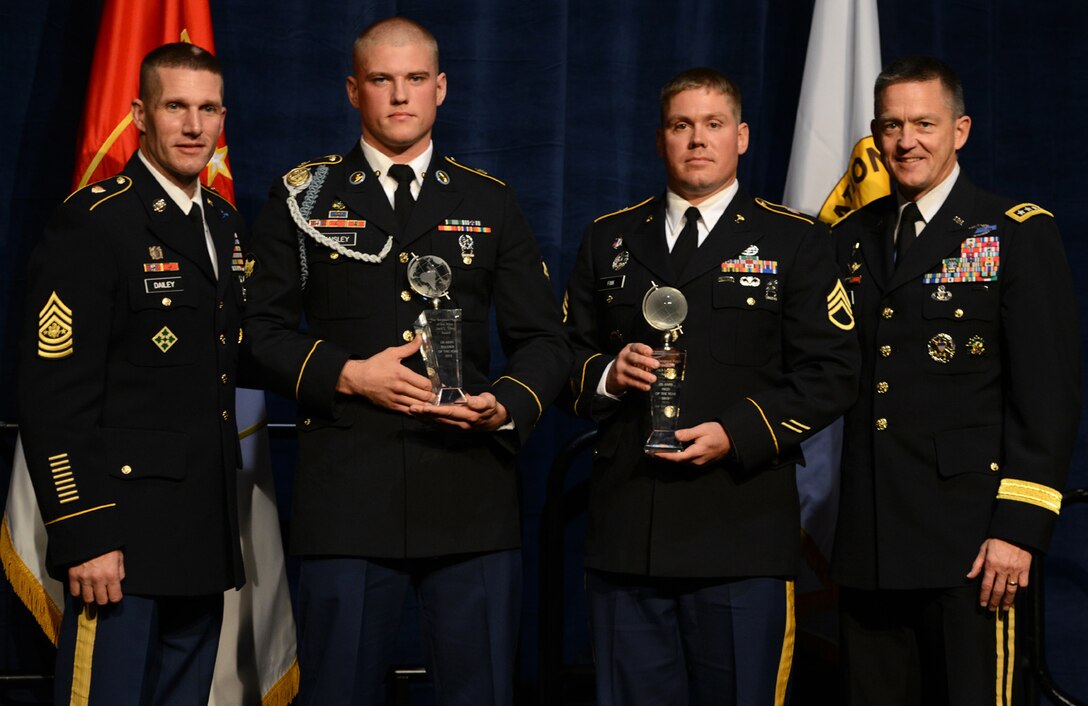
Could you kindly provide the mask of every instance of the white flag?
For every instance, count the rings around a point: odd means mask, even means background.
[[[783,199],[785,203],[806,213],[819,214],[822,220],[832,222],[846,214],[841,211],[825,217],[825,204],[831,196],[836,203],[851,196],[860,184],[867,184],[875,177],[884,194],[889,193],[888,179],[871,139],[870,122],[873,116],[873,87],[880,70],[879,28],[876,0],[817,0],[815,4],[789,167]],[[835,188],[844,173],[848,183]],[[862,140],[866,145],[858,153],[853,152]],[[842,193],[849,186],[852,193]]]
[[[873,116],[873,87],[881,67],[876,0],[817,0],[815,4],[790,161],[783,200],[787,204],[830,223],[890,191],[888,177],[871,138],[870,123]],[[842,427],[840,420],[802,444],[807,464],[796,472],[801,502],[805,565],[797,583],[799,627],[824,639],[834,640],[834,616],[826,612],[833,594],[828,573],[838,508]]]
[[[296,658],[296,633],[287,581],[270,455],[263,391],[237,388],[235,406],[244,466],[238,478],[238,509],[242,548],[247,584],[239,591],[226,591],[224,598],[224,615],[209,706],[236,706],[242,704],[260,704],[264,706],[287,706],[297,693],[299,676]]]
[[[238,477],[239,519],[247,582],[241,591],[225,591],[223,622],[209,706],[285,706],[297,695],[299,674],[296,659],[296,634],[286,577],[267,436],[263,392],[238,388],[236,400],[236,415],[239,425],[244,467]],[[0,532],[0,553],[6,574],[16,593],[40,624],[47,637],[56,644],[59,634],[65,587],[45,573],[46,532],[37,506],[21,444],[17,442],[8,499]]]

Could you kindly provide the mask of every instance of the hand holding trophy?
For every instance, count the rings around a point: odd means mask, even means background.
[[[461,330],[462,312],[461,308],[445,309],[439,308],[441,298],[447,298],[452,280],[452,270],[444,259],[431,255],[414,257],[407,265],[408,284],[414,292],[431,300],[432,309],[421,312],[414,325],[416,335],[422,337],[420,352],[435,395],[434,404],[465,404],[466,393],[462,390],[462,359]]]
[[[671,287],[660,287],[654,284],[644,297],[642,305],[643,316],[650,326],[663,333],[663,349],[654,349],[653,356],[661,365],[655,372],[657,379],[650,389],[651,433],[644,445],[644,451],[648,453],[667,451],[678,452],[684,450],[684,444],[676,439],[675,433],[679,425],[679,401],[686,358],[686,352],[671,345],[682,332],[681,324],[686,317],[688,310],[686,299],[680,291]]]

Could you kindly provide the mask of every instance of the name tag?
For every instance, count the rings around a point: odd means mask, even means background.
[[[167,277],[163,278],[144,278],[145,293],[151,294],[164,291],[184,291],[181,277]]]
[[[615,276],[604,277],[598,279],[597,292],[621,289],[625,283],[625,275],[617,275]]]
[[[341,245],[352,247],[357,244],[357,232],[344,232],[342,233],[324,233],[322,234]]]

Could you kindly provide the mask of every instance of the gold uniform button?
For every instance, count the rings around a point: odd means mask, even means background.
[[[953,313],[954,317],[958,319],[963,318],[964,314],[965,313],[963,309],[957,308]]]
[[[168,307],[172,305],[172,299],[169,297],[163,297],[161,301],[162,305],[166,307]]]
[[[756,299],[752,297],[748,297],[746,300],[747,305],[750,306],[755,306],[756,303]]]
[[[884,394],[888,392],[889,388],[889,384],[885,381],[879,381],[876,386],[876,390],[878,394]]]
[[[130,475],[133,470],[131,466],[126,464],[122,466],[120,470],[123,475]]]
[[[886,358],[891,356],[892,350],[891,345],[882,345],[879,349],[881,356]]]
[[[221,344],[225,345],[226,343],[226,338],[225,334],[220,334],[219,336],[219,340]]]
[[[329,255],[331,260],[335,260],[339,259],[340,256],[338,252],[333,252]]]
[[[220,378],[222,384],[227,384],[228,380],[228,378],[227,374],[223,373]]]
[[[405,264],[409,261],[410,257],[407,252],[401,252],[398,257],[400,263]]]
[[[406,342],[411,342],[415,336],[413,330],[404,330],[402,334],[402,339]]]
[[[221,413],[221,414],[223,421],[229,421],[230,416],[228,411],[224,409]]]
[[[412,297],[411,292],[407,290],[403,290],[400,294],[401,301],[407,302],[411,301]]]
[[[877,431],[885,431],[888,427],[888,422],[886,418],[878,418],[875,423],[875,427]]]
[[[884,307],[881,314],[884,319],[891,319],[894,315],[894,309],[890,307]]]
[[[1000,468],[999,464],[996,462],[992,462],[990,465],[990,470],[995,472],[999,470]]]

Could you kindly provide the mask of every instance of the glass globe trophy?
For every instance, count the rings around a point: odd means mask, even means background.
[[[657,378],[650,391],[651,433],[644,445],[645,452],[680,452],[685,446],[675,438],[675,432],[678,427],[680,411],[679,402],[686,358],[686,352],[672,345],[682,331],[681,326],[688,312],[687,300],[680,291],[671,287],[660,287],[654,284],[644,297],[642,305],[643,316],[650,326],[663,333],[663,348],[653,350],[653,357],[661,364],[655,372]]]
[[[409,285],[416,293],[431,300],[432,308],[421,312],[414,324],[415,334],[422,337],[420,352],[435,395],[434,404],[466,404],[466,394],[462,388],[462,341],[461,332],[462,312],[460,308],[440,309],[441,298],[447,298],[452,280],[452,271],[445,259],[435,256],[415,256],[407,265],[407,274]]]

